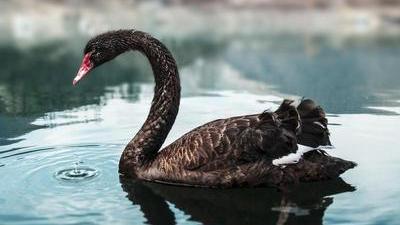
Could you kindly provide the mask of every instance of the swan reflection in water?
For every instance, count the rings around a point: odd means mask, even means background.
[[[206,224],[217,224],[221,225],[226,224],[249,224],[253,225],[260,224],[322,224],[324,213],[327,207],[333,203],[333,195],[345,192],[350,192],[356,189],[339,178],[334,180],[320,182],[299,184],[298,186],[282,191],[270,188],[228,189],[223,190],[185,187],[180,187],[140,181],[125,180],[121,178],[121,182],[123,190],[128,193],[127,198],[135,204],[140,206],[141,211],[143,212],[148,224],[156,225],[163,224],[175,224],[177,223],[174,213],[170,208],[168,203],[172,203],[176,208],[182,211],[190,217],[189,220],[196,221]]]

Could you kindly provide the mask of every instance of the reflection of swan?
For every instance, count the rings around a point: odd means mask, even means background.
[[[177,115],[180,101],[180,82],[177,68],[174,58],[166,47],[158,40],[143,32],[132,30],[121,30],[102,34],[89,41],[85,48],[83,62],[73,83],[75,85],[94,68],[113,59],[120,54],[129,50],[138,50],[147,56],[152,68],[155,79],[155,93],[148,117],[141,129],[126,147],[121,157],[119,168],[121,174],[129,177],[165,183],[196,186],[227,187],[238,186],[279,185],[301,181],[323,180],[337,177],[346,170],[355,166],[352,162],[329,156],[322,151],[310,151],[314,148],[308,148],[308,153],[295,164],[279,166],[273,160],[297,151],[297,140],[301,144],[314,147],[331,144],[328,137],[327,122],[324,111],[311,100],[303,100],[297,109],[292,105],[292,101],[285,100],[276,112],[266,112],[256,115],[241,116],[213,121],[193,130],[162,150],[158,152],[171,129]]]
[[[155,225],[160,224],[177,224],[174,215],[166,202],[172,203],[178,209],[190,216],[190,220],[197,221],[206,224],[250,224],[254,225],[261,224],[321,224],[325,210],[333,201],[333,197],[327,197],[335,194],[356,190],[339,178],[330,181],[314,183],[301,184],[289,192],[279,192],[273,189],[265,188],[241,189],[230,189],[226,190],[210,189],[199,189],[184,187],[178,187],[145,182],[127,180],[121,179],[122,187],[128,194],[128,198],[135,204],[139,205],[143,213],[149,224]]]

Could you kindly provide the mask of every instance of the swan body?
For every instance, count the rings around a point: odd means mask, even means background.
[[[147,57],[151,65],[155,80],[155,92],[148,117],[139,131],[127,145],[122,154],[119,165],[119,171],[122,176],[155,182],[189,186],[214,187],[257,186],[263,185],[276,186],[304,181],[315,181],[336,178],[345,171],[354,167],[355,163],[328,155],[321,146],[331,145],[324,111],[311,100],[303,100],[296,108],[291,100],[285,100],[275,112],[266,111],[260,114],[240,116],[212,121],[194,129],[163,149],[159,151],[173,125],[179,108],[180,98],[180,84],[178,71],[174,58],[167,48],[159,41],[147,33],[134,30],[120,30],[109,32],[96,36],[88,42],[85,48],[83,62],[73,83],[75,85],[93,69],[102,64],[129,50],[137,50]],[[298,144],[305,146],[299,149]]]

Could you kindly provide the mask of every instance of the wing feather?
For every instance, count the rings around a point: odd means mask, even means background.
[[[264,158],[272,160],[296,151],[297,145],[295,130],[297,126],[292,120],[296,120],[297,123],[298,116],[293,117],[293,113],[287,111],[295,109],[289,105],[292,102],[284,102],[277,111],[277,113],[267,112],[257,115],[250,115],[217,120],[208,123],[191,131],[161,151],[159,155],[161,169],[165,171],[171,169],[194,171],[211,171],[232,168],[242,164],[253,162]]]

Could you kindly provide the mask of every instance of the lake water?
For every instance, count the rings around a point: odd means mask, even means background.
[[[263,34],[221,37],[216,33],[179,37],[160,35],[176,57],[181,74],[183,96],[177,120],[167,140],[167,144],[193,128],[211,120],[238,115],[259,113],[267,109],[274,109],[284,97],[299,99],[303,96],[317,100],[326,110],[329,115],[332,142],[336,148],[330,154],[357,162],[359,166],[345,173],[340,180],[302,185],[284,192],[269,188],[219,190],[187,188],[120,180],[117,169],[120,155],[125,145],[141,126],[148,112],[152,95],[153,85],[150,67],[142,56],[136,53],[127,54],[110,63],[99,68],[75,88],[70,85],[82,58],[81,51],[88,37],[79,35],[65,39],[56,39],[32,45],[22,45],[16,40],[2,40],[0,46],[0,224],[265,224],[397,224],[400,219],[400,155],[399,151],[400,103],[400,42],[398,36],[382,35],[341,39],[331,35],[313,35],[309,37],[296,33]],[[63,180],[57,172],[75,167],[95,169],[93,176],[87,179]]]

